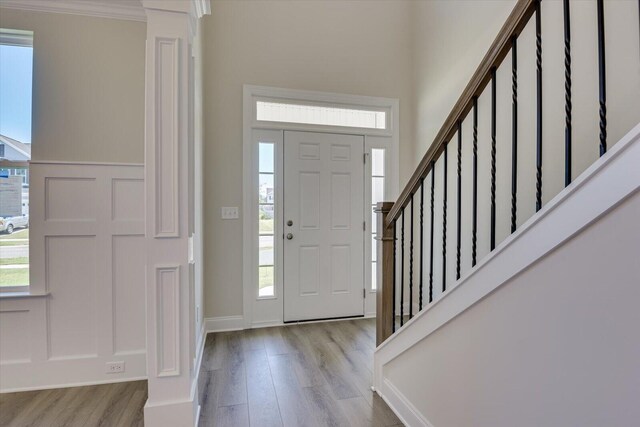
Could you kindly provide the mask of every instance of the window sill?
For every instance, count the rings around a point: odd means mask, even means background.
[[[0,292],[0,299],[6,299],[29,298],[38,298],[50,296],[50,292],[38,292],[38,293],[26,291],[13,291],[9,292]]]

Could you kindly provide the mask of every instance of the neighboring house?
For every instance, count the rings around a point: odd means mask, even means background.
[[[31,160],[31,145],[16,140],[0,134],[0,160],[6,160],[14,162],[26,162]]]

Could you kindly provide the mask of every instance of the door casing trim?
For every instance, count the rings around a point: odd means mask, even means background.
[[[255,297],[252,271],[254,264],[253,253],[257,245],[253,238],[253,215],[245,214],[253,211],[249,208],[256,202],[252,198],[254,191],[253,186],[254,166],[256,162],[253,146],[253,134],[254,130],[308,131],[339,134],[352,134],[365,136],[365,153],[372,144],[367,139],[379,140],[386,137],[391,141],[387,152],[390,157],[387,178],[390,182],[385,186],[389,191],[386,198],[390,200],[397,198],[399,187],[399,99],[289,89],[250,85],[243,85],[243,212],[242,216],[243,226],[243,276],[242,280],[243,292],[243,321],[246,329],[266,323],[275,324],[283,324],[283,306],[278,318],[254,321],[254,302],[259,301]],[[269,123],[255,121],[255,100],[262,99],[312,102],[338,106],[346,104],[355,107],[383,109],[389,113],[389,128],[384,130],[377,129],[355,128],[286,123]],[[367,293],[367,297],[376,299],[374,292]],[[365,315],[369,316],[373,314],[365,309]],[[365,262],[369,259],[365,255]]]

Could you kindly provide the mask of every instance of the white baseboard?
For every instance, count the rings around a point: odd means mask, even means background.
[[[387,380],[385,380],[382,389],[375,389],[378,394],[387,404],[401,421],[404,425],[412,427],[434,427],[427,419],[425,419],[422,415],[400,391]]]
[[[224,316],[220,317],[206,318],[205,321],[205,329],[206,333],[217,332],[232,331],[241,330],[245,329],[243,316]]]
[[[250,327],[254,329],[258,328],[275,327],[280,326],[284,326],[285,324],[281,321],[283,320],[275,320],[271,321],[264,321],[252,322]]]
[[[143,380],[147,380],[146,363],[146,352],[142,351],[133,353],[107,357],[71,358],[62,360],[4,364],[0,365],[0,393],[18,392],[59,388],[65,388]],[[126,371],[121,373],[113,374],[105,374],[105,363],[124,360]]]
[[[112,380],[102,380],[67,383],[53,384],[41,386],[34,386],[4,389],[0,390],[0,394],[8,393],[43,390],[90,386],[111,384],[124,382],[141,381],[145,381],[149,378],[146,376],[141,376],[137,377],[125,377]]]
[[[168,402],[163,402],[159,404],[150,405],[148,400],[144,407],[144,417],[145,425],[159,426],[164,427],[192,427],[197,426],[198,422],[197,414],[199,405],[194,406],[193,400],[187,400]]]

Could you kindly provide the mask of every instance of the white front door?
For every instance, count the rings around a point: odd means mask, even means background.
[[[364,315],[363,295],[364,283],[363,275],[364,261],[364,167],[363,163],[364,137],[323,133],[284,131],[284,321],[292,321]]]

